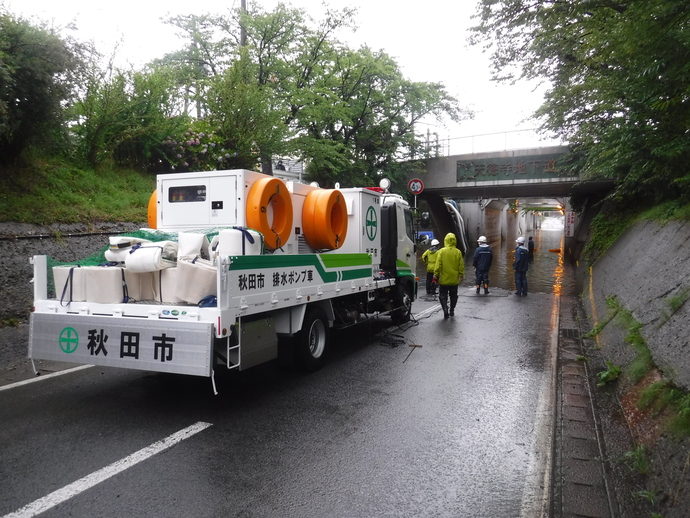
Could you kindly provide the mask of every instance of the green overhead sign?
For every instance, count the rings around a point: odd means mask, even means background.
[[[522,180],[564,177],[566,173],[559,169],[560,159],[564,157],[562,153],[554,154],[508,157],[499,157],[464,160],[457,160],[457,182],[467,182],[513,180]]]

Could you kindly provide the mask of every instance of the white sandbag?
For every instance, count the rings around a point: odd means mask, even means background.
[[[154,281],[152,272],[137,273],[132,272],[121,266],[55,266],[53,270],[56,289],[56,297],[64,306],[71,302],[120,303],[154,299]],[[71,277],[69,273],[72,269]]]
[[[72,302],[81,302],[86,301],[86,292],[85,285],[83,281],[83,269],[78,266],[55,266],[52,270],[53,272],[56,297],[62,305],[66,305]]]
[[[263,248],[263,235],[256,230],[236,227],[237,228],[225,229],[221,230],[214,242],[218,244],[215,248],[216,256],[224,257],[229,256],[254,255],[261,255]]]
[[[197,304],[200,300],[209,295],[217,295],[217,286],[216,282],[217,274],[217,270],[211,261],[200,258],[190,257],[179,257],[177,264],[177,284],[175,296],[179,299],[189,303]]]
[[[84,283],[86,291],[86,299],[88,302],[103,303],[120,303],[127,302],[130,296],[129,292],[130,288],[134,292],[138,291],[138,286],[139,280],[134,273],[129,273],[129,283],[124,268],[117,266],[92,266],[82,268]]]
[[[178,256],[189,256],[194,257],[198,255],[205,258],[210,258],[209,251],[209,242],[207,237],[205,234],[182,232],[178,234]]]
[[[162,241],[160,242],[150,243],[139,246],[135,246],[130,250],[125,259],[125,265],[127,269],[133,272],[151,272],[176,266],[178,243],[171,241]]]
[[[160,272],[166,270],[159,270],[161,271],[132,273],[139,277],[139,295],[134,299],[138,301],[142,301],[159,300],[158,294],[160,282]]]
[[[157,287],[155,299],[161,302],[168,303],[179,303],[184,301],[176,296],[178,281],[178,267],[173,267],[162,270],[156,274],[160,276],[160,282]]]
[[[110,262],[124,263],[126,256],[135,244],[150,243],[150,240],[127,236],[110,236],[109,239],[110,246],[104,253],[106,260]]]
[[[55,281],[55,295],[62,305],[66,305],[71,302],[96,302],[102,304],[114,304],[137,300],[153,299],[153,282],[151,278],[152,274],[148,272],[144,273],[131,272],[120,266],[56,266],[52,268]]]

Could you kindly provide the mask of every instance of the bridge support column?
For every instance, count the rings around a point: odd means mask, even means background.
[[[435,230],[434,234],[443,245],[443,239],[447,233],[451,232],[455,233],[457,232],[451,216],[448,211],[445,204],[444,199],[441,195],[423,192],[419,197],[428,204],[431,215],[433,219]]]

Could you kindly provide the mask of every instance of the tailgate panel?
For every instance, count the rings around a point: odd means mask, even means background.
[[[29,351],[29,358],[133,369],[211,377],[211,363],[214,336],[212,323],[196,322],[82,315],[31,313]]]

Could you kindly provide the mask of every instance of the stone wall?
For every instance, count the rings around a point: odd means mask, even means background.
[[[58,225],[47,227],[9,223],[0,223],[0,301],[0,321],[11,319],[18,319],[23,322],[27,321],[33,301],[33,268],[29,259],[35,255],[48,255],[59,261],[68,262],[78,260],[88,256],[109,244],[108,236],[124,232],[133,231],[146,226],[145,224],[104,224],[88,227],[84,225]]]

